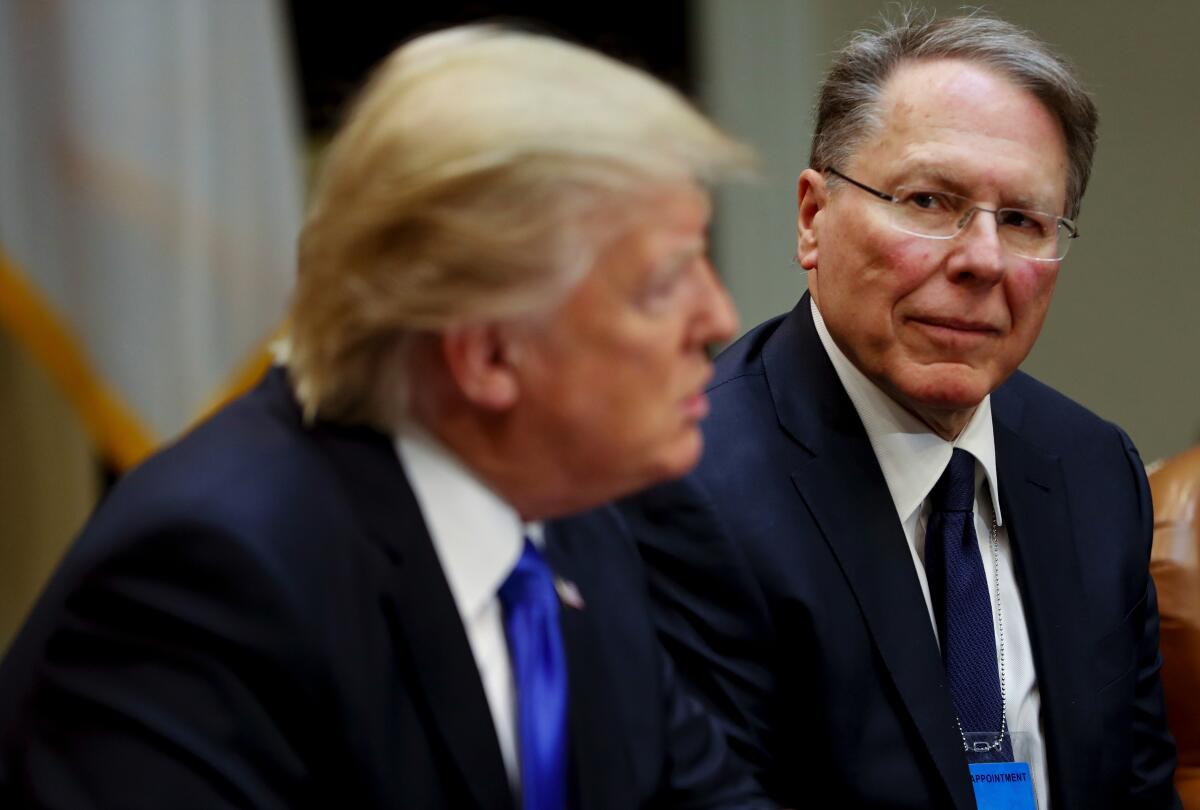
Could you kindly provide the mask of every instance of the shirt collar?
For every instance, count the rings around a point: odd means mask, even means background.
[[[842,352],[830,335],[814,300],[810,298],[812,317],[820,340],[841,382],[859,415],[881,468],[900,521],[904,523],[920,508],[946,467],[955,448],[966,450],[977,460],[986,480],[997,525],[1003,525],[1000,507],[990,395],[984,398],[958,437],[952,442],[941,438],[889,396],[856,367]]]
[[[515,509],[492,491],[456,456],[427,432],[409,423],[394,438],[394,446],[411,484],[456,604],[465,624],[476,618],[489,606],[522,553],[525,535],[540,537],[541,524],[524,524]]]

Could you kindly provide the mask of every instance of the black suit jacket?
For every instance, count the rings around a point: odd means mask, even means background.
[[[367,429],[303,425],[284,373],[275,369],[253,393],[129,475],[99,509],[53,579],[0,670],[0,806],[69,808],[510,808],[514,805],[475,660],[413,494],[388,438]],[[576,583],[587,605],[560,615],[569,668],[572,789],[577,810],[659,807],[756,807],[754,780],[732,766],[716,725],[679,691],[668,660],[656,642],[637,556],[610,512],[547,525],[545,554],[555,571]]]
[[[867,435],[816,334],[806,294],[792,314],[758,326],[720,356],[710,392],[713,413],[705,426],[706,454],[697,471],[682,482],[653,490],[623,505],[650,569],[661,633],[680,670],[725,721],[732,744],[751,762],[774,798],[787,805],[812,799],[819,807],[972,808],[973,795],[935,638],[901,526]],[[1140,459],[1124,433],[1020,372],[993,393],[992,405],[1002,514],[1011,540],[1041,694],[1051,799],[1056,810],[1178,807],[1171,783],[1175,750],[1166,729],[1159,679],[1158,620],[1154,589],[1147,572],[1152,508]]]

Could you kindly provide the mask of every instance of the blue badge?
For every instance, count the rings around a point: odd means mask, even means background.
[[[1036,810],[1037,806],[1029,765],[1023,762],[1002,762],[969,764],[970,774],[976,800],[979,810]]]

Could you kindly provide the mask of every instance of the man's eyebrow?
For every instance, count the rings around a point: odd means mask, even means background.
[[[902,167],[895,175],[901,178],[918,178],[914,179],[900,179],[895,185],[908,185],[915,182],[928,182],[936,184],[947,190],[969,198],[973,197],[974,192],[953,173],[940,165],[923,161],[916,161]],[[1000,206],[1006,208],[1017,208],[1051,213],[1055,207],[1044,200],[1023,193],[1015,196],[1002,198]]]
[[[666,280],[679,275],[688,268],[695,259],[705,254],[708,240],[701,238],[680,247],[668,254],[654,269],[650,277],[657,280]]]
[[[1051,214],[1054,214],[1055,206],[1047,203],[1047,201],[1033,198],[1025,195],[1021,195],[1013,198],[1005,203],[1004,207],[1024,209]]]
[[[929,182],[939,185],[945,190],[968,196],[969,189],[957,176],[940,165],[923,161],[915,161],[909,164],[904,165],[896,172],[895,176],[900,179],[895,182],[896,186],[908,185],[914,182]]]
[[[705,253],[708,247],[706,238],[702,237],[698,237],[680,245],[669,253],[664,264],[684,264],[691,261]]]

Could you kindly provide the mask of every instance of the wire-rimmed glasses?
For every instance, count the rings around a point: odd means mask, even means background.
[[[1065,257],[1072,241],[1079,236],[1077,226],[1069,219],[1046,212],[1010,207],[991,209],[979,205],[959,194],[917,186],[900,186],[890,195],[853,179],[831,167],[826,171],[889,204],[887,208],[891,226],[897,230],[919,237],[935,239],[952,239],[964,229],[977,211],[992,214],[995,218],[999,241],[1008,252],[1023,258],[1045,262],[1060,261]]]

